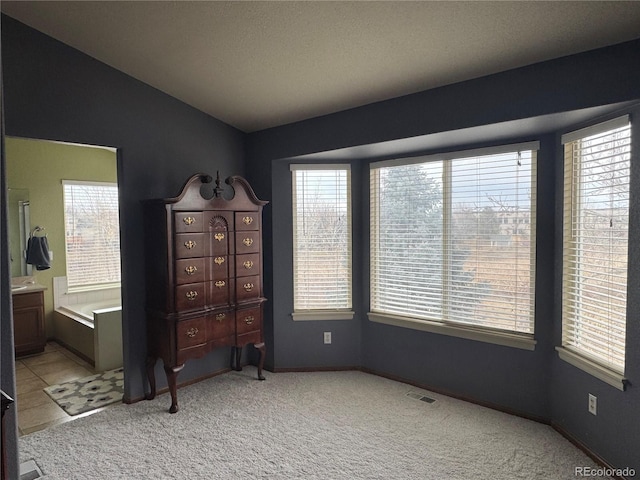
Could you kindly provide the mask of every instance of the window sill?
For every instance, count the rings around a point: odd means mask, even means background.
[[[352,320],[354,316],[354,311],[330,310],[324,310],[322,311],[315,311],[293,312],[291,315],[294,321],[308,321],[341,320]]]
[[[614,387],[621,391],[625,391],[627,380],[620,374],[598,364],[575,352],[565,347],[555,347],[560,359]]]
[[[523,334],[513,334],[506,332],[493,331],[460,325],[453,325],[399,316],[369,312],[368,317],[370,321],[401,327],[441,334],[456,337],[516,348],[532,351],[535,350],[536,340],[531,336]]]

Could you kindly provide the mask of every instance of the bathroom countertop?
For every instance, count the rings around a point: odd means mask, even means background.
[[[48,288],[31,280],[21,280],[21,278],[16,278],[18,279],[13,279],[11,286],[11,291],[12,295],[30,293],[36,292],[48,290],[46,289]]]

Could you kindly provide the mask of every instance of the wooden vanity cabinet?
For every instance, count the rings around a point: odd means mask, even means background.
[[[46,340],[44,329],[44,296],[42,291],[35,292],[12,294],[13,308],[14,342],[16,357],[29,354],[39,353],[44,351]]]
[[[229,199],[217,178],[214,189],[210,175],[197,174],[188,180],[177,197],[144,202],[146,266],[146,300],[148,347],[147,371],[150,387],[148,399],[154,398],[156,393],[154,368],[158,358],[162,359],[172,400],[169,412],[174,413],[178,410],[177,395],[177,376],[187,360],[202,357],[215,348],[230,348],[231,369],[241,370],[240,362],[242,347],[250,344],[259,350],[258,379],[265,380],[262,375],[265,353],[263,326],[263,305],[266,300],[263,296],[262,247],[262,208],[267,202],[259,200],[245,179],[238,176],[229,177],[225,182],[233,189],[233,197]],[[212,196],[201,194],[208,188]]]

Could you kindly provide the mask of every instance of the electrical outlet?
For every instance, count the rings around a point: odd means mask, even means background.
[[[331,344],[332,341],[331,332],[324,332],[324,344]]]
[[[597,397],[591,394],[588,394],[588,410],[591,414],[596,415],[597,415]]]

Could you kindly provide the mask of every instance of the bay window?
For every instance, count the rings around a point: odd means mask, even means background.
[[[504,339],[495,342],[509,344],[504,338],[517,336],[529,338],[529,343],[521,348],[532,348],[534,328],[536,161],[537,142],[421,158],[392,160],[370,164],[371,215],[370,319],[407,326],[443,326],[442,333],[474,338],[472,331],[489,332]]]

